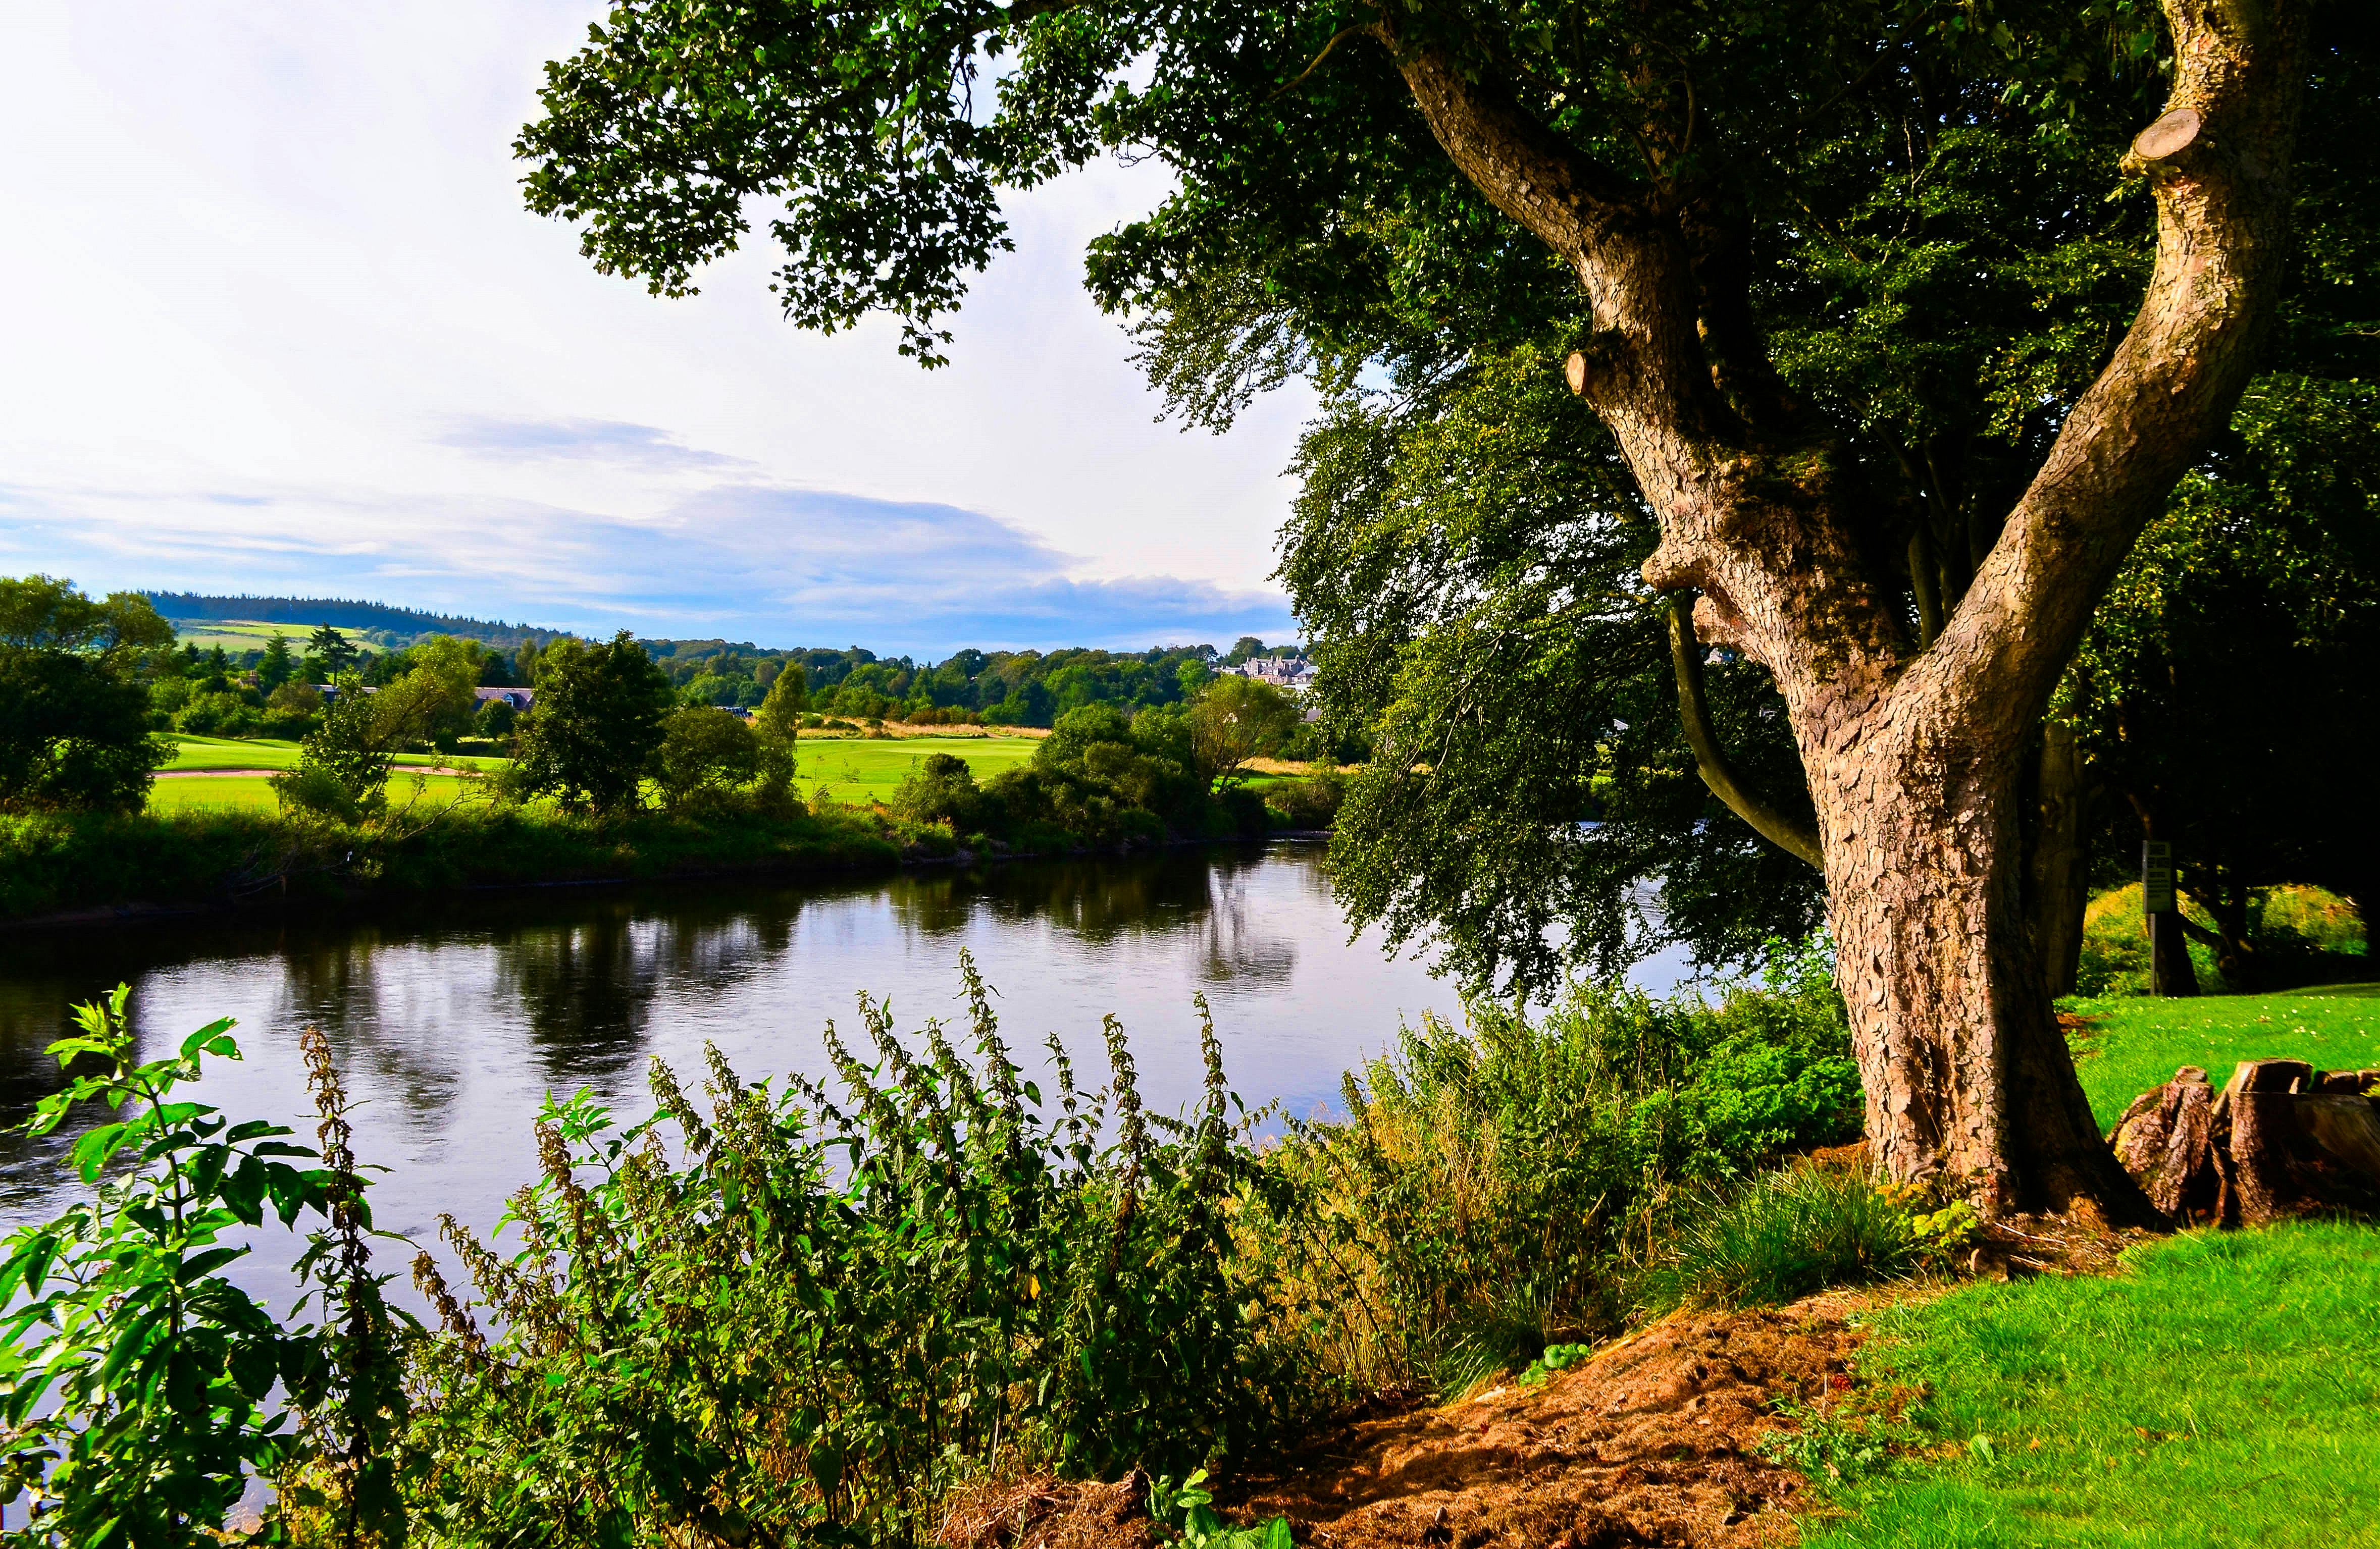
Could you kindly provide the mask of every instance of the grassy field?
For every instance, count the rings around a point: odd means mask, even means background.
[[[797,744],[798,783],[807,795],[824,785],[835,798],[848,803],[888,798],[906,774],[931,753],[952,753],[965,759],[981,780],[1031,757],[1038,741],[1024,738],[917,738],[897,740],[810,739]],[[198,808],[273,811],[276,804],[265,776],[212,776],[205,778],[159,780],[152,788],[149,810],[171,814]],[[283,769],[295,766],[298,750],[296,742],[264,739],[230,739],[180,736],[169,770]],[[501,758],[410,754],[397,756],[397,778],[391,785],[392,801],[404,800],[407,768],[443,767],[495,771],[505,763]],[[449,777],[431,777],[429,796],[445,800],[460,782]]]
[[[964,758],[979,781],[1033,757],[1038,740],[1020,737],[908,737],[896,740],[852,739],[804,739],[796,744],[797,779],[806,794],[826,785],[837,799],[852,802],[889,798],[903,779],[930,754],[946,753]]]
[[[177,756],[164,768],[168,771],[252,768],[283,769],[294,767],[298,757],[298,744],[294,741],[273,739],[235,739],[176,735]],[[501,758],[468,756],[443,756],[427,753],[396,755],[395,763],[400,768],[461,768],[493,771],[507,762]]]
[[[318,625],[222,620],[173,620],[178,645],[194,645],[202,651],[220,646],[229,654],[265,647],[276,632],[285,636],[293,651],[300,652]],[[353,638],[361,632],[347,629],[342,632]]]
[[[2066,1008],[2091,1020],[2090,1035],[2077,1042],[2078,1071],[2102,1124],[2111,1126],[2133,1096],[2171,1078],[2180,1064],[2204,1067],[2219,1086],[2240,1059],[2294,1057],[2328,1070],[2380,1067],[2380,984],[2317,986],[2266,995],[2067,1001]]]
[[[1937,1455],[1835,1492],[1848,1516],[1805,1525],[1812,1549],[2247,1545],[2380,1545],[2380,1230],[2365,1223],[2315,1222],[2245,1232],[2192,1232],[2128,1253],[2124,1273],[2103,1278],[2044,1277],[1968,1288],[1882,1313],[1864,1367],[1873,1378],[1923,1386],[1920,1420]],[[2294,1056],[2331,1069],[2380,1065],[2380,984],[2257,996],[2076,1003],[2096,1023],[2077,1061],[2096,1113],[2110,1125],[2133,1095],[2193,1062],[2222,1081],[2240,1059]]]
[[[268,776],[226,776],[177,780],[162,780],[153,784],[146,810],[153,814],[169,815],[200,810],[243,810],[269,814],[280,810]],[[454,776],[427,776],[421,800],[442,803],[451,801],[463,791],[466,781]],[[391,806],[400,806],[411,799],[411,779],[401,768],[392,779],[388,789]]]
[[[1950,1460],[1901,1466],[1875,1482],[1838,1492],[1847,1519],[1805,1524],[1808,1549],[1978,1549],[2039,1545],[2178,1549],[2224,1545],[2380,1545],[2380,1236],[2368,1225],[2323,1222],[2230,1233],[2197,1232],[2130,1253],[2124,1273],[2110,1277],[2040,1278],[1972,1288],[1881,1314],[1869,1375],[1925,1387],[1925,1422]]]

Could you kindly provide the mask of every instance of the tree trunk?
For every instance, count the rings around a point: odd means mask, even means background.
[[[2158,997],[2180,998],[2194,997],[2201,992],[2179,909],[2145,915],[2145,926],[2150,938],[2152,994]]]
[[[1590,333],[1565,364],[1569,383],[1612,432],[1662,535],[1643,573],[1656,591],[1698,590],[1696,632],[1766,666],[1786,701],[1817,812],[1843,988],[1865,1087],[1870,1143],[1893,1176],[1957,1179],[1988,1213],[2095,1202],[2119,1222],[2155,1219],[2149,1202],[2099,1139],[2058,1027],[2025,906],[2019,763],[2101,595],[2181,475],[2225,424],[2254,365],[2256,328],[2272,309],[2288,245],[2289,162],[2303,81],[2301,0],[2163,0],[2175,66],[2166,112],[2138,135],[2123,164],[2156,199],[2158,251],[2138,314],[2096,381],[2069,408],[2036,475],[2004,520],[1975,510],[1934,558],[1974,575],[1929,599],[1874,561],[1884,521],[1828,431],[1794,407],[1755,327],[1724,193],[1699,181],[1679,139],[1637,142],[1649,163],[1673,150],[1672,173],[1639,181],[1585,152],[1516,95],[1513,83],[1391,6],[1370,22],[1448,158],[1495,206],[1572,267],[1593,315]],[[1912,601],[1929,627],[1912,638]]]
[[[2022,774],[2024,737],[2015,726],[1997,739],[1940,739],[1912,724],[1834,752],[1804,746],[1822,827],[1838,967],[1862,1069],[1868,1138],[1879,1163],[1897,1179],[1941,1178],[1990,1212],[2064,1210],[2090,1199],[2116,1224],[2152,1224],[2157,1216],[2099,1135],[2058,1023],[2025,903]]]
[[[2072,728],[2055,721],[2045,723],[2036,791],[2037,811],[2030,883],[2034,943],[2051,998],[2072,994],[2076,986],[2088,889],[2086,862],[2082,841],[2084,796],[2082,760]]]

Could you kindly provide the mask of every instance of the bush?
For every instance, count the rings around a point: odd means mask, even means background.
[[[711,706],[683,706],[671,712],[662,724],[662,736],[655,756],[656,777],[665,805],[674,811],[718,801],[730,792],[753,781],[760,770],[760,744],[751,727],[739,716]]]
[[[983,833],[1004,834],[1007,829],[1006,817],[999,798],[986,792],[976,781],[971,768],[962,758],[948,754],[929,755],[917,768],[904,778],[888,805],[903,819],[917,824],[947,824],[959,839]]]
[[[1625,1314],[1645,1250],[1713,1188],[1734,1185],[1786,1153],[1847,1141],[1859,1133],[1859,1088],[1843,1010],[1819,955],[1782,962],[1763,986],[1740,987],[1715,1007],[1689,995],[1658,1002],[1634,992],[1580,986],[1538,1023],[1481,1001],[1471,1004],[1465,1030],[1431,1019],[1403,1033],[1398,1049],[1347,1078],[1344,1122],[1298,1126],[1275,1162],[1309,1196],[1326,1253],[1310,1243],[1277,1243],[1310,1300],[1318,1361],[1357,1388],[1419,1385],[1456,1391],[1488,1371],[1526,1365],[1548,1340],[1609,1332]]]
[[[1656,1311],[1683,1305],[1727,1308],[1781,1303],[1834,1285],[1861,1283],[1909,1275],[1920,1264],[1925,1246],[1912,1216],[1863,1172],[1803,1165],[1767,1174],[1730,1195],[1714,1195],[1673,1237],[1638,1285],[1645,1304]]]
[[[1332,826],[1344,795],[1345,780],[1334,770],[1321,769],[1302,779],[1285,780],[1264,787],[1261,798],[1283,827],[1300,829],[1324,829]]]
[[[233,738],[259,735],[262,725],[262,714],[237,693],[228,690],[195,693],[173,716],[175,729],[188,735]]]
[[[1232,1221],[1279,1194],[1233,1113],[1212,1023],[1204,1025],[1205,1095],[1185,1121],[1144,1115],[1122,1026],[1103,1026],[1111,1080],[1097,1096],[1079,1092],[1062,1046],[1050,1103],[1007,1056],[984,987],[963,958],[976,1056],[964,1059],[930,1022],[915,1058],[882,1008],[862,999],[874,1068],[825,1035],[842,1086],[747,1084],[711,1050],[707,1113],[656,1060],[654,1117],[625,1127],[588,1094],[547,1104],[535,1124],[543,1175],[516,1192],[499,1229],[518,1232],[522,1252],[499,1254],[451,1216],[439,1223],[481,1298],[467,1302],[427,1252],[412,1266],[441,1328],[409,1331],[381,1304],[342,1093],[318,1034],[306,1046],[323,1123],[322,1156],[168,1095],[210,1056],[236,1055],[222,1023],[192,1035],[178,1060],[131,1068],[118,995],[106,1038],[58,1045],[59,1058],[103,1054],[112,1066],[42,1105],[42,1133],[84,1098],[132,1097],[129,1117],[90,1132],[76,1150],[98,1203],[14,1234],[0,1294],[25,1293],[0,1353],[12,1438],[6,1470],[38,1503],[37,1525],[70,1543],[210,1543],[252,1471],[275,1482],[265,1542],[892,1545],[920,1542],[950,1485],[992,1465],[1106,1478],[1135,1466],[1181,1473],[1278,1438],[1305,1387],[1261,1277],[1233,1247]],[[234,1225],[258,1229],[270,1204],[285,1227],[309,1207],[328,1219],[300,1267],[325,1297],[322,1325],[284,1325],[222,1276],[238,1253],[215,1243]],[[99,1181],[119,1145],[132,1166]]]
[[[393,756],[383,738],[383,720],[354,672],[336,678],[336,690],[316,726],[302,741],[298,765],[271,780],[281,809],[353,823],[374,817],[384,811]]]

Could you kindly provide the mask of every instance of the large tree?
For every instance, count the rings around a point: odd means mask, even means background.
[[[1117,146],[1162,155],[1180,179],[1164,211],[1101,244],[1093,283],[1110,300],[1159,299],[1239,265],[1256,287],[1299,300],[1276,334],[1218,346],[1245,388],[1313,357],[1356,360],[1379,292],[1432,299],[1452,320],[1563,273],[1585,298],[1568,381],[1609,432],[1659,536],[1642,570],[1653,589],[1694,593],[1696,633],[1767,669],[1786,706],[1817,821],[1806,842],[1822,860],[1877,1154],[1896,1176],[1947,1175],[1993,1211],[2094,1199],[2128,1218],[2148,1210],[2099,1140],[2051,1011],[2025,915],[2022,791],[2035,726],[2100,594],[2182,471],[2227,420],[2283,277],[2296,121],[2308,79],[2311,0],[2007,5],[1727,0],[1668,6],[1593,2],[1422,6],[1396,0],[1147,6],[1132,0],[688,5],[625,0],[580,54],[550,68],[543,119],[524,133],[532,207],[581,221],[590,259],[671,295],[747,233],[754,200],[772,200],[783,307],[795,321],[830,330],[882,309],[902,319],[905,350],[934,360],[967,274],[1004,244],[997,197]],[[2155,250],[2131,322],[2109,351],[2085,329],[1998,371],[2013,431],[1987,449],[1929,437],[1880,468],[1858,422],[1786,390],[1778,369],[1795,341],[1757,322],[1755,276],[1823,217],[1803,198],[1821,183],[1922,190],[1928,168],[1916,151],[2019,117],[2018,147],[2093,140],[2153,82],[2164,110],[2138,109],[2123,174],[2155,212]],[[2012,250],[2034,248],[2030,200],[2012,196],[2002,225]],[[2090,384],[2070,399],[2055,379],[2086,356]]]

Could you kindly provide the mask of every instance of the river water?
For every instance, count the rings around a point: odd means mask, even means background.
[[[377,1225],[427,1240],[442,1210],[485,1229],[536,1166],[530,1124],[543,1096],[588,1088],[632,1118],[650,1112],[647,1061],[658,1055],[698,1088],[708,1040],[748,1080],[788,1071],[827,1074],[820,1031],[830,1020],[867,1059],[856,992],[888,997],[905,1034],[937,1016],[963,1035],[962,948],[995,989],[1002,1035],[1028,1069],[1045,1065],[1044,1037],[1062,1037],[1087,1088],[1105,1083],[1099,1019],[1112,1011],[1125,1023],[1149,1106],[1172,1112],[1195,1097],[1201,1074],[1194,993],[1211,1005],[1233,1086],[1252,1107],[1269,1101],[1300,1117],[1335,1107],[1342,1071],[1393,1043],[1401,1023],[1460,1010],[1454,989],[1411,958],[1386,958],[1374,932],[1350,939],[1316,846],[1279,842],[1262,849],[1177,852],[1137,859],[1017,864],[837,882],[705,882],[628,891],[562,889],[507,891],[369,914],[248,916],[0,938],[0,1124],[17,1123],[60,1078],[42,1047],[64,1030],[68,1006],[127,981],[143,1057],[155,1059],[213,1018],[234,1017],[244,1059],[212,1064],[195,1095],[235,1119],[267,1118],[311,1130],[297,1035],[310,1023],[328,1034],[354,1099],[358,1157],[389,1169],[372,1187]],[[63,1136],[39,1143],[0,1138],[0,1228],[50,1216],[82,1187],[66,1169]],[[264,1249],[239,1277],[265,1289],[283,1253]],[[1657,987],[1671,975],[1658,962],[1639,977]]]

